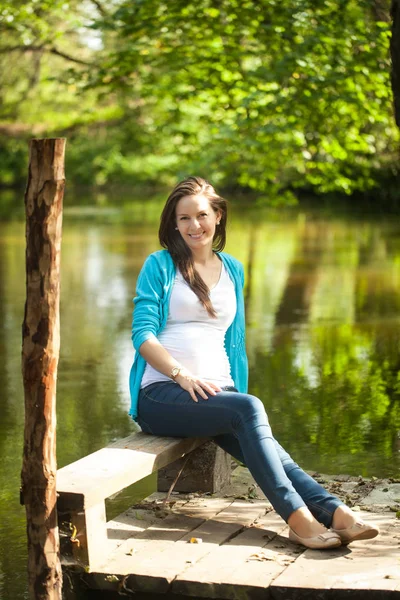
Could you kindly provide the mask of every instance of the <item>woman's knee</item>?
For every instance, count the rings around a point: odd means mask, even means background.
[[[263,423],[268,424],[268,417],[263,404],[261,400],[257,397],[253,395],[249,394],[239,394],[240,398],[237,398],[237,406],[239,410],[240,418],[243,421],[254,420],[258,420]]]

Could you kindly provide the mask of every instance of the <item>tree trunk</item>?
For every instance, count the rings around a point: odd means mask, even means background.
[[[372,15],[375,21],[380,22],[390,22],[390,8],[391,0],[372,0],[371,5],[371,9]]]
[[[28,182],[25,197],[26,219],[26,300],[22,336],[22,368],[25,402],[24,452],[22,470],[22,496],[26,509],[27,523],[29,598],[37,600],[61,600],[62,578],[59,554],[59,539],[56,506],[56,383],[60,340],[59,331],[59,278],[63,196],[64,190],[64,165],[65,139],[32,140],[30,144],[30,158]]]
[[[390,49],[392,65],[392,75],[391,73],[392,88],[394,100],[394,109],[396,124],[400,129],[400,0],[392,0],[391,11],[391,15],[393,20],[392,25],[392,35],[390,45]]]

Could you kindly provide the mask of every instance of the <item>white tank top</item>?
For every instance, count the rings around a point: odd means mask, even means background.
[[[234,286],[223,264],[219,281],[210,291],[210,299],[217,314],[217,318],[210,317],[198,298],[188,285],[178,269],[176,275],[170,299],[169,310],[166,326],[158,336],[158,340],[177,362],[186,368],[195,376],[221,386],[233,386],[228,357],[224,345],[224,337],[236,314],[236,298]],[[142,388],[159,381],[172,381],[169,377],[162,374],[147,363],[141,384]]]

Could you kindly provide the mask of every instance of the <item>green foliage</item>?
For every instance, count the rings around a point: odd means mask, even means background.
[[[3,70],[0,90],[6,90],[0,116],[2,123],[23,122],[27,135],[40,129],[40,135],[66,134],[69,138],[69,175],[76,181],[103,184],[121,181],[169,181],[196,171],[217,183],[261,191],[269,203],[282,201],[283,194],[300,189],[320,194],[365,192],[376,187],[383,172],[396,177],[398,136],[393,119],[389,55],[390,22],[378,20],[368,0],[284,0],[279,3],[274,0],[199,0],[195,2],[183,0],[117,0],[98,3],[28,1],[15,3],[0,1],[1,26],[0,61],[19,61],[19,69]],[[13,166],[4,166],[3,182],[9,182]],[[8,153],[8,138],[0,146],[0,160]],[[4,53],[12,44],[20,49]],[[41,48],[26,52],[27,47]]]
[[[104,85],[109,89],[127,90],[143,103],[141,110],[150,131],[161,131],[177,143],[176,150],[189,170],[211,170],[216,179],[263,191],[276,187],[276,193],[286,187],[309,187],[320,193],[335,191],[349,193],[374,186],[374,172],[394,162],[397,138],[392,117],[388,54],[389,24],[374,21],[369,2],[340,2],[297,0],[280,3],[268,0],[256,3],[224,0],[217,5],[210,0],[195,2],[124,2],[103,28],[117,31],[120,42],[116,51],[108,56],[90,83]]]
[[[33,137],[41,137],[66,135],[71,139],[75,128],[79,128],[90,119],[93,123],[93,109],[97,102],[97,94],[84,92],[77,78],[85,63],[91,60],[93,53],[87,45],[85,33],[93,20],[86,14],[82,4],[77,1],[64,2],[60,0],[50,1],[39,0],[22,1],[0,0],[0,180],[3,185],[18,185],[26,179],[28,140]],[[78,141],[83,151],[84,131]],[[98,118],[102,118],[102,111],[98,110]],[[75,67],[72,78],[71,65]]]

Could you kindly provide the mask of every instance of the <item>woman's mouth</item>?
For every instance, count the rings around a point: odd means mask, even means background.
[[[197,234],[189,234],[189,237],[191,237],[191,239],[196,240],[200,239],[202,237],[203,233],[204,232]]]

